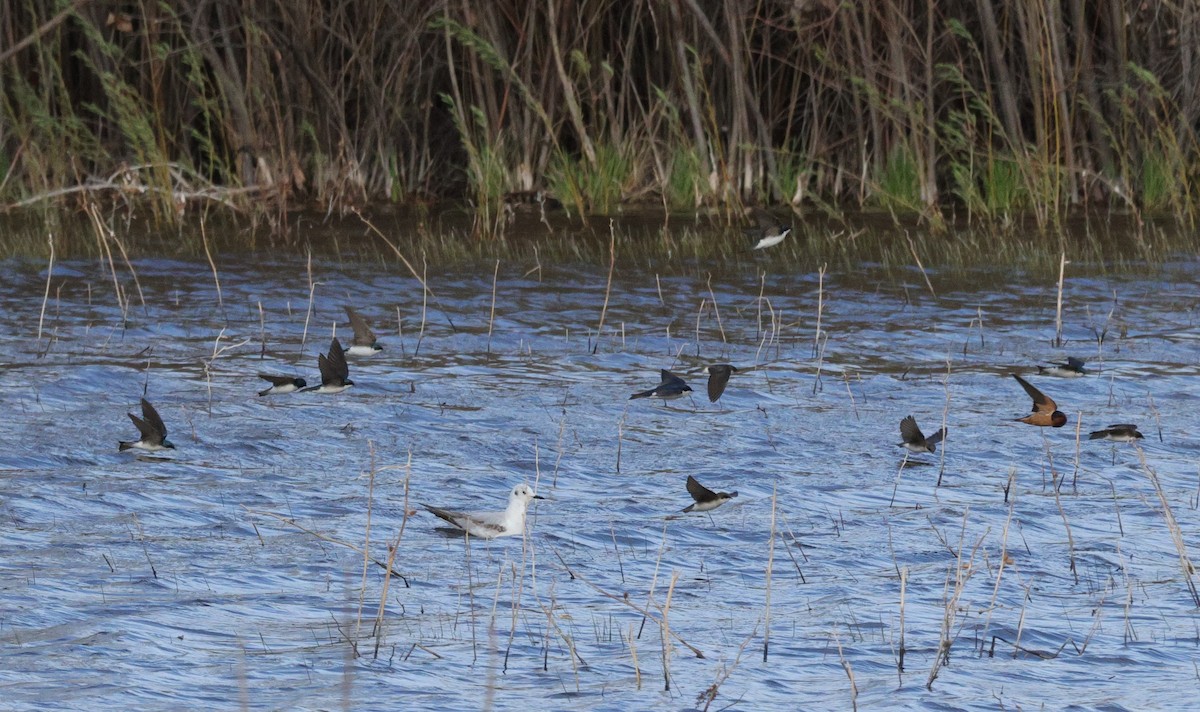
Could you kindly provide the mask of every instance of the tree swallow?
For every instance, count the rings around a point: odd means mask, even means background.
[[[705,487],[689,475],[685,486],[695,502],[682,510],[684,512],[706,512],[716,508],[738,495],[738,491],[728,492],[715,492]]]
[[[321,385],[305,388],[303,392],[314,391],[318,393],[339,393],[354,385],[353,381],[348,378],[348,365],[345,357],[345,353],[338,339],[334,337],[331,342],[327,355],[323,354],[319,355],[318,363],[321,376]]]
[[[267,374],[259,374],[259,378],[271,382],[273,385],[265,390],[259,391],[258,396],[264,396],[274,394],[280,394],[293,392],[305,388],[307,384],[305,379],[288,376],[279,376]]]
[[[127,414],[133,423],[140,431],[141,437],[138,441],[119,441],[119,451],[124,451],[130,449],[140,449],[150,451],[158,451],[166,449],[175,449],[175,445],[166,439],[167,430],[160,416],[153,406],[145,398],[141,398],[142,419],[131,413]]]
[[[783,241],[792,231],[792,227],[779,221],[775,216],[763,209],[756,209],[754,212],[759,228],[748,230],[754,243],[751,250],[759,250],[768,248],[776,245]]]
[[[661,369],[661,384],[649,390],[632,394],[629,399],[645,398],[653,396],[668,400],[677,398],[692,390],[680,377],[665,369]]]
[[[1068,417],[1058,410],[1055,401],[1048,397],[1032,385],[1016,374],[1010,374],[1026,391],[1033,401],[1031,414],[1014,420],[1036,426],[1060,428],[1067,423]]]
[[[1062,377],[1079,377],[1086,374],[1085,367],[1085,361],[1074,357],[1068,357],[1066,363],[1052,364],[1048,366],[1038,366],[1039,375],[1044,375]]]
[[[737,371],[737,367],[727,364],[708,365],[704,370],[709,376],[707,386],[707,392],[710,402],[716,402],[721,397],[732,374]]]
[[[1102,430],[1094,431],[1090,433],[1089,440],[1103,439],[1115,442],[1133,442],[1144,437],[1135,424],[1113,424]]]
[[[382,346],[378,342],[375,334],[365,320],[350,306],[345,306],[345,310],[349,318],[354,335],[349,349],[345,352],[352,356],[371,356],[382,350]]]
[[[544,499],[526,484],[519,484],[511,492],[506,510],[496,512],[465,512],[449,510],[422,504],[428,511],[470,535],[485,539],[509,536],[523,535],[528,503],[533,499]]]
[[[946,433],[946,428],[941,429],[927,438],[923,434],[919,428],[913,416],[909,415],[900,421],[900,431],[903,442],[897,445],[905,448],[914,453],[935,453],[936,445],[942,441]]]

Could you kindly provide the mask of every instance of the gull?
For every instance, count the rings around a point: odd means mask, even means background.
[[[140,432],[141,438],[136,441],[119,441],[119,452],[131,449],[140,449],[150,451],[157,451],[176,448],[167,438],[167,429],[156,409],[144,398],[141,399],[142,419],[131,413],[126,413]]]
[[[527,505],[533,499],[545,499],[535,493],[531,487],[525,484],[521,484],[514,487],[509,496],[508,506],[505,510],[496,512],[464,512],[444,509],[421,503],[428,511],[470,535],[485,539],[491,539],[499,537],[523,535]]]

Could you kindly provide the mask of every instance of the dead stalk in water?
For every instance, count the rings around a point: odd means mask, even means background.
[[[776,522],[777,482],[773,487],[771,506],[771,525],[768,546],[768,558],[765,573],[764,635],[763,648],[763,663],[767,662],[769,653],[770,633],[771,576],[772,572],[775,541]]]
[[[501,260],[497,259],[494,270],[492,289],[492,296],[488,327],[486,353],[490,358],[491,352],[491,345],[496,305],[498,274],[499,265]]]
[[[374,224],[367,219],[355,208],[350,208],[352,212],[365,224],[371,233],[375,235],[386,244],[401,261],[409,272],[422,286],[424,297],[432,296],[440,309],[446,317],[452,331],[457,331],[456,326],[450,318],[449,313],[441,304],[437,296],[428,285],[427,274],[424,264],[422,274],[418,274],[413,265],[392,241],[387,238]]]
[[[992,598],[984,621],[983,632],[979,637],[981,641],[985,639],[990,626],[991,615],[996,609],[996,602],[1004,571],[1010,560],[1007,544],[1007,538],[1015,510],[1015,494],[1009,504],[1008,512],[1001,538],[1000,561],[995,578]],[[1015,471],[1010,476],[1015,477]]]
[[[975,571],[973,563],[975,555],[983,541],[984,537],[980,537],[973,546],[969,560],[964,562],[962,558],[965,545],[965,538],[968,516],[970,511],[969,506],[964,512],[958,545],[953,570],[947,572],[943,595],[944,601],[942,623],[939,644],[926,684],[927,690],[932,690],[932,686],[938,675],[942,666],[949,664],[950,651],[958,633],[955,629],[960,599]],[[955,581],[952,592],[950,588],[951,577]]]
[[[1200,594],[1194,579],[1196,570],[1189,557],[1185,540],[1180,527],[1173,513],[1166,495],[1159,481],[1156,471],[1148,465],[1144,451],[1139,447],[1135,446],[1143,471],[1149,479],[1160,501],[1164,521],[1169,531],[1178,556],[1181,569],[1187,588],[1196,606],[1200,607]]]
[[[670,667],[670,662],[672,650],[669,623],[669,611],[674,589],[680,575],[676,570],[672,575],[665,601],[661,609],[662,618],[660,622],[662,633],[660,637],[662,642],[663,671],[664,679],[664,690],[669,692],[671,688]]]
[[[559,551],[551,549],[571,578],[579,580],[606,598],[626,606],[642,615],[644,620],[648,620],[661,626],[661,622],[646,608],[641,607],[629,600],[627,596],[618,596],[603,589],[572,569],[565,561]],[[667,629],[667,634],[677,642],[687,648],[698,658],[707,659],[702,651],[684,640],[675,631]]]
[[[315,290],[319,283],[314,280],[313,271],[312,253],[310,248],[307,252],[306,269],[308,284],[308,298],[300,348],[300,355],[303,356],[309,328],[314,311]]]
[[[243,505],[243,509],[249,514],[272,518],[282,523],[295,528],[319,540],[346,548],[357,553],[364,553],[357,545],[331,537],[298,524],[295,520],[275,513],[251,509]],[[406,589],[410,586],[406,578],[387,563],[371,557],[371,562],[388,571],[390,575],[398,577],[404,582]]]
[[[708,280],[707,285],[710,299],[713,306],[714,315],[717,321],[718,328],[720,332],[722,341],[725,345],[728,343],[724,329],[717,302],[711,283],[711,272],[708,276]]]
[[[823,280],[826,273],[827,265],[823,263],[818,272],[818,293],[817,310],[812,353],[812,358],[817,358],[822,351],[820,348],[824,300]]]
[[[422,293],[421,320],[418,333],[418,338],[414,350],[414,359],[418,354],[423,341],[427,320],[427,313],[429,292],[426,288]],[[427,262],[423,259],[423,275],[427,276]],[[421,281],[424,282],[424,277]]]
[[[265,329],[265,315],[261,300],[257,301],[257,308],[260,319],[260,360],[265,359],[266,352]]]
[[[367,579],[370,563],[369,550],[370,552],[374,489],[376,474],[376,456],[373,440],[368,440],[369,464],[366,515],[364,529],[363,558],[359,593],[355,621],[355,641],[360,638],[367,586]]]
[[[610,299],[612,283],[615,267],[615,221],[610,220],[610,247],[609,252],[610,262],[608,274],[606,283],[604,299],[596,333],[596,342],[593,347],[592,354],[596,353],[599,345]]]
[[[715,681],[695,698],[697,705],[704,704],[700,712],[706,712],[719,694],[720,686],[729,678],[739,665],[745,651],[750,642],[757,636],[758,626],[757,621],[754,627],[739,646],[737,654],[732,664],[727,666],[723,665]]]
[[[904,659],[906,654],[905,631],[905,614],[906,592],[908,573],[908,567],[906,566],[900,569],[899,622],[899,641],[897,663],[898,684],[902,684],[902,678],[904,671]]]
[[[48,235],[49,255],[45,288],[43,300],[39,316],[37,335],[37,343],[40,344],[42,338],[44,319],[52,279],[55,257],[54,237],[52,233]],[[47,346],[47,351],[49,350],[49,346]]]
[[[636,689],[641,690],[641,674],[639,665],[633,624],[631,622],[629,626],[629,630],[627,638],[627,643],[629,647],[635,675]]]
[[[1063,297],[1065,274],[1065,266],[1070,263],[1066,260],[1065,251],[1060,253],[1060,270],[1057,289],[1057,294],[1055,324],[1055,339],[1054,344],[1055,348],[1061,348],[1063,344],[1062,337],[1062,317]]]
[[[919,257],[915,248],[915,244],[908,232],[906,230],[905,234],[911,253],[917,265],[921,272],[928,289],[935,299],[937,296],[927,273]]]
[[[837,648],[840,662],[849,679],[851,692],[851,709],[856,712],[857,708],[857,696],[858,692],[852,668],[848,660],[845,658],[840,640],[835,629],[833,635]]]
[[[200,230],[202,241],[202,245],[212,272],[218,299],[218,307],[223,310],[223,294],[219,278],[218,270],[207,240],[206,223],[206,219],[203,213],[200,220]]]
[[[378,659],[379,653],[383,640],[383,623],[391,578],[394,568],[394,562],[407,524],[409,508],[410,481],[412,465],[412,450],[409,449],[406,463],[403,467],[405,474],[403,488],[402,516],[399,530],[395,539],[388,543],[388,557],[385,569],[384,581],[381,588],[378,608],[372,634],[375,640],[374,658]],[[382,469],[391,469],[386,466]]]
[[[211,382],[212,372],[212,367],[216,360],[228,350],[241,347],[249,343],[249,338],[235,344],[229,344],[223,347],[219,345],[224,335],[225,329],[223,327],[214,340],[213,351],[209,359],[204,361],[205,380],[208,396],[208,411],[211,416],[212,400],[213,395]]]

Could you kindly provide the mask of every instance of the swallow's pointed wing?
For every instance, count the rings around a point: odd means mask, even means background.
[[[913,416],[909,415],[900,421],[900,432],[904,443],[908,443],[917,444],[926,441]]]
[[[695,478],[689,475],[687,479],[686,488],[695,501],[700,502],[707,502],[715,500],[717,497],[716,493],[700,484]]]
[[[1040,412],[1050,414],[1056,411],[1057,407],[1054,401],[1028,382],[1016,374],[1011,374],[1024,389],[1031,398],[1033,402],[1032,412]]]
[[[374,332],[363,318],[350,306],[345,306],[345,310],[350,321],[354,336],[354,343],[368,345],[375,343],[376,337]]]
[[[156,410],[145,398],[141,398],[141,406],[144,419],[154,430],[161,441],[167,434],[167,428]]]
[[[331,369],[338,380],[344,382],[348,377],[348,366],[343,348],[336,336],[332,341],[329,349],[328,360]],[[324,378],[324,369],[322,373]]]

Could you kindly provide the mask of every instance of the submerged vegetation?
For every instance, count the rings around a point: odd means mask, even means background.
[[[1194,49],[1200,41],[1200,16],[1190,4],[1131,4],[1120,0],[1008,3],[980,0],[851,3],[619,2],[394,2],[390,0],[229,4],[198,2],[124,4],[17,0],[0,13],[0,207],[108,207],[134,204],[161,225],[215,206],[282,230],[298,207],[335,213],[373,202],[421,205],[444,198],[470,201],[474,234],[499,234],[506,221],[505,194],[548,190],[573,215],[611,214],[631,203],[740,219],[745,204],[790,205],[811,215],[870,209],[938,231],[951,219],[989,228],[1058,228],[1075,209],[1116,209],[1140,224],[1146,212],[1194,227],[1200,202],[1200,70]]]

